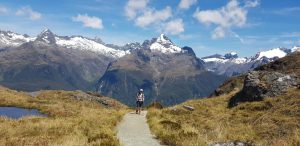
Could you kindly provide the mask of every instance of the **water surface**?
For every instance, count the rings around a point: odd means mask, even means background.
[[[30,109],[14,107],[0,107],[0,116],[3,116],[8,117],[13,119],[17,119],[21,118],[25,116],[35,116],[46,117],[47,115],[41,113],[39,110],[35,109]]]

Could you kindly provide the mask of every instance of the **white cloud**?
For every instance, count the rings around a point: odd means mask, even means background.
[[[212,33],[212,38],[215,39],[221,38],[225,37],[226,31],[226,30],[221,27],[217,27],[217,29],[216,27]]]
[[[16,15],[20,16],[24,16],[29,17],[30,20],[36,20],[41,19],[42,15],[42,14],[36,11],[32,10],[30,6],[26,6],[24,7],[23,7],[17,10]]]
[[[167,34],[176,35],[180,34],[180,33],[184,32],[184,24],[182,19],[174,19],[176,20],[172,20],[163,25],[163,29],[162,31]]]
[[[284,8],[277,10],[271,12],[278,15],[287,15],[293,13],[299,13],[300,9],[300,7],[286,7],[288,8]]]
[[[137,26],[144,27],[148,26],[152,24],[156,24],[161,23],[161,22],[166,20],[172,16],[172,11],[170,7],[166,7],[165,9],[157,11],[158,10],[150,10],[145,11],[143,15],[137,17],[135,21],[135,23]]]
[[[181,9],[188,9],[193,5],[197,3],[197,0],[181,0],[178,7]]]
[[[4,7],[5,6],[0,6],[0,13],[7,13],[8,12],[8,8]]]
[[[96,29],[103,29],[102,19],[99,18],[94,16],[88,16],[87,14],[83,15],[79,14],[77,16],[72,18],[72,20],[78,22],[82,22],[84,26],[84,27],[88,27]]]
[[[134,19],[137,15],[137,13],[142,11],[145,10],[149,1],[150,0],[129,0],[126,5],[125,8],[125,12],[126,16],[130,19]]]
[[[183,19],[175,19],[172,12],[172,8],[170,6],[166,6],[165,8],[158,10],[148,5],[150,0],[128,0],[124,8],[126,17],[131,21],[133,21],[136,26],[143,28],[152,28],[161,33],[163,32],[169,34],[175,35],[179,34],[184,31],[184,24],[182,20]]]
[[[250,0],[246,1],[245,7],[250,7],[248,8],[256,7],[260,5],[260,0],[255,0],[253,1]]]
[[[250,4],[244,6],[240,6],[239,2],[236,0],[232,0],[227,3],[227,5],[215,10],[199,10],[198,8],[194,14],[194,18],[196,18],[199,22],[204,24],[207,25],[215,25],[216,27],[212,33],[212,38],[215,39],[221,38],[225,37],[228,32],[230,32],[231,29],[235,27],[241,28],[246,26],[247,20],[248,9],[250,6],[253,7],[259,5],[252,1],[254,3],[247,2]]]

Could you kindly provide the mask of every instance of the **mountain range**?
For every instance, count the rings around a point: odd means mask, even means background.
[[[126,55],[129,51],[120,50],[108,47],[98,39],[91,39],[80,36],[57,36],[48,29],[46,29],[36,37],[30,37],[27,35],[22,35],[7,31],[0,31],[0,83],[3,85],[13,89],[29,91],[34,91],[44,89],[55,89],[74,90],[78,89],[85,90],[91,90],[95,88],[94,86],[96,82],[104,73],[109,63],[114,60]]]
[[[167,37],[162,34],[159,37],[144,41],[137,49],[131,51],[131,54],[125,56],[111,63],[106,72],[99,81],[97,86],[100,93],[109,96],[113,97],[128,105],[133,105],[136,92],[139,88],[143,88],[147,96],[153,98],[146,98],[146,102],[147,104],[153,101],[157,101],[166,105],[170,105],[186,101],[187,99],[204,97],[208,95],[225,80],[225,76],[215,74],[215,73],[208,71],[204,68],[204,63],[201,59],[197,58],[192,48],[186,47],[181,48],[177,46]]]
[[[27,35],[23,35],[8,31],[0,31],[0,84],[13,89],[25,91],[33,91],[45,89],[82,90],[96,90],[101,94],[113,97],[129,105],[133,105],[136,92],[139,88],[145,88],[146,102],[159,101],[166,105],[172,105],[193,98],[200,98],[210,94],[228,77],[246,72],[256,67],[282,57],[292,52],[299,51],[299,46],[292,49],[279,48],[259,53],[253,57],[247,58],[239,58],[237,54],[233,52],[223,55],[216,54],[199,59],[196,55],[191,47],[179,47],[166,36],[162,34],[156,38],[146,40],[142,43],[129,43],[123,46],[111,44],[105,44],[101,39],[97,38],[93,39],[81,36],[59,36],[55,34],[48,29],[46,29],[34,38]]]
[[[238,75],[252,70],[259,66],[263,65],[276,60],[290,54],[294,52],[298,52],[300,51],[300,47],[294,47],[290,49],[284,48],[275,48],[265,51],[259,52],[255,55],[251,57],[238,57],[238,54],[234,52],[228,53],[224,55],[217,54],[201,58],[205,63],[204,65],[207,70],[212,71],[218,74],[229,76],[227,77]]]

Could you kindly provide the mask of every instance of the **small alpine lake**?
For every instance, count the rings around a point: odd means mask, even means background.
[[[0,116],[9,117],[7,118],[17,119],[27,116],[32,116],[47,117],[47,115],[40,112],[39,110],[35,109],[31,109],[15,107],[0,107]]]

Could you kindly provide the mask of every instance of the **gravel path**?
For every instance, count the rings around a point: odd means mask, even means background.
[[[122,146],[161,146],[158,140],[154,138],[154,137],[151,133],[146,120],[146,116],[147,112],[143,111],[140,115],[133,113],[129,113],[125,115],[123,121],[119,124],[117,128],[118,132],[117,136],[121,142]]]

